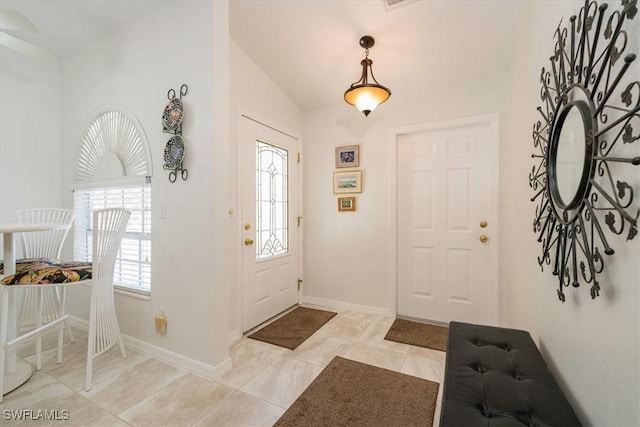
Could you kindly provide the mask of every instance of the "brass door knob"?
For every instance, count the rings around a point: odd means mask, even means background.
[[[489,241],[489,237],[487,235],[482,234],[479,238],[480,242],[485,243]]]
[[[247,238],[244,240],[244,244],[247,246],[249,246],[253,244],[254,242],[254,240],[249,238]]]

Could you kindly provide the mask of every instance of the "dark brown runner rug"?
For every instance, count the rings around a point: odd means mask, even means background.
[[[247,337],[262,341],[293,350],[301,344],[327,322],[338,313],[302,307],[298,307],[289,313],[269,324]]]
[[[448,327],[439,326],[411,321],[397,318],[389,330],[384,339],[441,351],[446,351],[448,330]]]
[[[427,380],[349,360],[336,356],[274,425],[281,427],[291,426],[318,427],[343,426],[355,427],[398,426],[432,426],[439,384]]]

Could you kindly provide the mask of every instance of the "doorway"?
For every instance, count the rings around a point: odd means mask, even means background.
[[[242,234],[242,330],[245,332],[298,303],[299,251],[299,140],[285,133],[245,116],[241,116],[240,127],[240,159]]]
[[[497,252],[497,207],[498,185],[497,114],[444,122],[419,125],[395,130],[397,197],[397,314],[402,316],[447,323],[453,320],[480,324],[497,325],[498,319]]]

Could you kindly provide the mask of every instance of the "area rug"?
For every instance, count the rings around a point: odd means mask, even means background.
[[[303,307],[299,307],[284,316],[267,325],[263,328],[248,336],[250,338],[287,348],[292,350],[296,348],[327,322],[338,313]]]
[[[388,340],[442,351],[446,351],[448,330],[448,327],[439,326],[411,321],[397,318],[392,325],[384,339]]]
[[[283,427],[295,426],[314,427],[343,426],[353,427],[400,426],[432,426],[439,385],[434,382],[339,357],[335,357],[273,426]]]

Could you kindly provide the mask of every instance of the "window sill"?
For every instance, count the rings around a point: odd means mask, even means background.
[[[114,293],[116,294],[123,295],[129,297],[146,301],[150,301],[151,300],[151,296],[147,294],[142,294],[134,291],[130,291],[120,288],[114,288]]]

